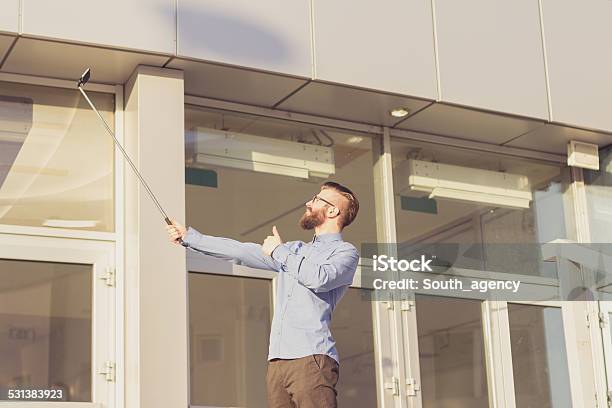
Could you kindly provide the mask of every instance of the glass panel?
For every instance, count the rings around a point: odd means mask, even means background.
[[[569,375],[561,309],[554,307],[545,307],[532,305],[508,304],[514,384],[517,407],[559,408],[572,407],[571,401]]]
[[[0,400],[8,400],[9,390],[56,390],[40,400],[59,401],[91,401],[92,305],[92,266],[86,265],[9,260],[1,259],[0,267]]]
[[[257,408],[266,406],[266,394],[265,375],[267,367],[268,343],[271,320],[271,281],[268,280],[190,273],[189,278],[190,359],[191,405],[230,407],[252,407]]]
[[[114,149],[112,138],[106,133],[100,120],[77,90],[73,90],[0,82],[0,224],[32,226],[41,226],[99,231],[113,231],[114,225],[113,200],[114,188],[113,173]],[[114,95],[88,92],[91,99],[110,126],[114,128]]]
[[[611,336],[610,338],[612,339],[612,324],[608,324],[608,325],[610,332],[610,336]],[[608,320],[608,322],[612,322],[612,313],[609,313]],[[612,383],[610,386],[612,387]]]
[[[588,213],[590,228],[591,242],[596,243],[608,243],[612,242],[612,146],[609,146],[599,151],[600,162],[598,171],[588,170],[583,170],[584,174],[588,209]]]
[[[423,407],[488,408],[488,391],[485,361],[481,301],[433,296],[416,295],[416,306]]]
[[[600,244],[604,245],[595,245],[591,248],[600,253],[593,255],[603,258],[612,256],[612,252],[609,245],[612,241],[612,145],[599,150],[599,171],[583,169],[587,206],[587,213],[589,225],[589,238],[591,243]],[[598,287],[603,288],[610,286],[612,283],[612,269],[604,263],[596,270],[585,270],[589,273],[593,274]]]
[[[334,312],[331,327],[340,357],[340,375],[337,387],[338,393],[338,405],[343,407],[368,408],[377,407],[376,376],[373,335],[372,302],[363,292],[368,289],[349,288]]]
[[[328,129],[317,128],[295,123],[190,106],[186,106],[185,128],[186,148],[186,208],[188,224],[206,234],[231,238],[244,242],[262,242],[275,224],[285,241],[296,240],[311,241],[313,232],[300,229],[298,222],[305,209],[305,205],[328,179],[347,186],[356,194],[360,203],[358,219],[343,232],[343,238],[357,246],[364,242],[376,242],[376,230],[374,208],[372,146],[371,138]],[[332,328],[342,361],[342,372],[338,387],[342,405],[371,407],[376,405],[376,382],[374,364],[371,301],[362,299],[359,290],[350,289],[334,314]],[[218,373],[204,375],[202,368],[196,373],[192,362],[192,404],[232,406],[265,406],[265,378],[269,333],[269,320],[264,327],[257,327],[262,331],[247,337],[250,343],[257,335],[257,348],[253,352],[249,347],[249,354],[255,356],[247,373],[243,367],[222,369],[238,372],[226,372],[222,380]],[[247,157],[241,163],[229,162],[225,159],[211,164],[197,157],[212,145],[206,138],[207,129],[229,131],[262,138],[257,140],[257,148],[263,147],[259,154],[274,154],[277,167],[271,168],[258,165],[258,156]],[[278,141],[293,142],[298,148],[332,150],[334,172],[330,177],[320,174],[309,174],[307,179],[291,168],[291,155],[296,151],[290,147],[278,150],[274,146]],[[208,284],[202,284],[202,290],[227,297],[238,280],[253,281],[245,278],[213,276]],[[244,383],[252,384],[249,396],[239,390],[234,379],[238,374]],[[260,301],[268,306],[270,294],[267,288]],[[243,342],[245,333],[235,333],[235,342]],[[211,315],[206,317],[208,327],[219,318]],[[231,213],[231,217],[219,218],[219,211]],[[242,364],[237,356],[236,361],[225,365]],[[194,385],[194,379],[199,375],[198,383],[208,385]],[[235,298],[228,305],[241,304]],[[219,319],[219,325],[228,324]],[[218,282],[230,282],[219,286]]]
[[[531,259],[531,252],[537,253],[538,248],[518,244],[545,243],[560,238],[566,238],[566,210],[564,203],[568,174],[564,167],[500,155],[397,139],[392,139],[393,170],[397,233],[402,250],[441,243],[450,244],[461,244],[466,249],[476,244],[470,254],[460,259],[459,267],[551,277],[556,277],[556,267],[535,260],[526,266],[516,267],[509,271],[504,265],[516,265],[516,251],[524,251],[518,259]],[[439,172],[417,173],[411,163],[422,163],[428,166],[455,166]],[[504,182],[500,177],[515,180],[506,186],[506,192],[499,192]],[[525,201],[519,203],[512,200],[513,196],[522,197]],[[416,174],[422,175],[419,179],[411,181],[410,176]],[[444,188],[433,191],[439,181]],[[490,171],[486,176],[480,170]]]
[[[300,229],[298,222],[305,209],[305,203],[321,190],[319,186],[328,178],[311,177],[306,179],[289,174],[290,169],[284,168],[287,174],[272,174],[259,168],[246,170],[236,168],[237,164],[213,165],[200,162],[197,158],[198,149],[205,149],[207,145],[202,134],[198,134],[198,128],[203,128],[237,132],[266,138],[272,143],[279,140],[299,142],[308,147],[329,146],[333,149],[335,173],[328,179],[345,185],[355,193],[360,203],[359,214],[355,222],[343,231],[343,238],[358,247],[363,242],[376,242],[371,138],[346,133],[335,130],[320,129],[294,123],[186,106],[185,111],[186,165],[187,180],[191,183],[186,185],[186,217],[189,224],[205,234],[227,237],[243,241],[260,243],[270,234],[274,224],[285,241],[297,240],[310,241],[314,232]],[[266,146],[263,152],[285,157],[271,146]],[[231,217],[219,217],[221,211],[231,214]],[[208,170],[195,174],[194,169]],[[242,162],[252,163],[251,159]]]

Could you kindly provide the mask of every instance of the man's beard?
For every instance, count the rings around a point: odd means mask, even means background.
[[[304,213],[299,222],[299,224],[303,229],[307,230],[311,230],[318,226],[322,225],[325,222],[324,209],[320,209],[315,212],[312,211],[308,212],[308,210]]]

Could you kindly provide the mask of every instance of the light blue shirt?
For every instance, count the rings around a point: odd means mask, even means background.
[[[286,242],[276,248],[270,257],[263,253],[261,244],[244,243],[231,239],[204,235],[190,227],[185,235],[183,245],[196,251],[250,267],[275,271],[279,273],[277,281],[276,306],[272,323],[268,358],[294,359],[314,354],[327,354],[339,363],[339,358],[329,326],[333,310],[346,292],[353,280],[359,259],[358,251],[351,243],[344,242],[340,233],[330,233],[314,236],[310,244],[299,241]]]

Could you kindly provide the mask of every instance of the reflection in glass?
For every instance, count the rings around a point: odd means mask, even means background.
[[[572,407],[571,399],[568,367],[561,308],[516,304],[508,304],[515,395],[517,407],[559,408]]]
[[[113,177],[114,149],[112,139],[106,132],[99,119],[77,90],[72,90],[4,82],[0,83],[0,224],[4,224],[100,231],[113,231],[114,215],[113,211],[114,185]],[[90,92],[88,94],[106,121],[112,127],[114,123],[114,95]]]
[[[535,254],[537,247],[519,247],[515,244],[545,243],[561,238],[566,238],[566,214],[571,213],[564,207],[564,195],[566,191],[568,172],[560,166],[512,157],[449,147],[442,147],[421,142],[392,139],[393,176],[398,243],[402,252],[410,252],[411,248],[418,250],[429,245],[444,243],[462,244],[468,255],[461,252],[458,267],[471,269],[550,277],[557,277],[554,265],[541,262]],[[532,193],[528,208],[522,208],[507,198],[519,193],[503,194],[495,182],[509,173],[515,190],[524,193]],[[451,195],[436,195],[427,189],[436,182],[443,182],[456,188]],[[537,261],[514,267],[518,251],[525,251]],[[435,169],[436,164],[453,166],[456,172],[445,171],[426,173],[421,169]],[[411,159],[421,163],[419,168],[409,165]],[[419,172],[422,176],[410,182],[410,176]],[[487,190],[490,194],[478,195],[481,190]],[[492,194],[497,198],[487,201]]]
[[[482,319],[481,302],[476,300],[417,295],[416,304],[419,350],[419,359],[421,375],[423,407],[442,408],[489,408]]]
[[[198,136],[197,128],[217,129],[268,138],[272,141],[281,140],[303,143],[310,147],[327,146],[333,148],[335,172],[329,179],[347,186],[357,195],[360,205],[359,217],[343,233],[343,238],[358,247],[364,242],[376,242],[376,230],[374,209],[372,141],[369,137],[350,134],[336,130],[323,129],[301,124],[191,106],[185,106],[185,149],[187,182],[186,187],[186,217],[190,225],[206,234],[231,238],[244,242],[262,242],[265,237],[271,234],[272,226],[276,225],[281,236],[286,240],[301,240],[307,242],[312,239],[313,231],[303,231],[297,223],[305,210],[305,203],[320,191],[320,185],[328,179],[313,177],[305,179],[288,175],[273,174],[251,170],[244,170],[226,166],[198,163],[196,159],[198,141],[204,136]],[[233,216],[229,217],[218,217],[220,209]],[[270,153],[275,152],[271,144]]]
[[[1,259],[0,264],[0,400],[6,400],[10,389],[62,389],[65,401],[91,401],[92,300],[92,269],[90,265],[67,264],[9,260]]]
[[[338,405],[342,407],[369,408],[377,406],[376,380],[372,311],[372,303],[368,296],[363,296],[362,292],[367,289],[349,288],[334,312],[331,329],[340,357],[340,375],[337,387],[338,393]]]
[[[610,333],[610,337],[612,340],[612,325],[610,324],[608,324],[609,329]],[[608,322],[612,322],[612,313],[608,313]]]
[[[270,280],[190,273],[189,278],[190,359],[190,389],[192,405],[215,406],[248,407],[258,408],[266,406],[266,396],[265,375],[267,367],[268,343],[271,320],[271,284]]]
[[[591,242],[596,243],[608,243],[612,242],[612,145],[599,150],[599,171],[583,169],[588,210],[589,227]]]

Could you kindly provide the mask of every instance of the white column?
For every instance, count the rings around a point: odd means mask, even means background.
[[[125,288],[125,407],[149,408],[188,407],[188,318],[186,261],[184,248],[170,243],[167,238],[164,219],[126,163],[125,170],[126,277]],[[139,66],[132,75],[125,88],[125,148],[170,217],[184,223],[185,216],[184,165],[184,84],[182,71],[143,66]]]

